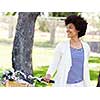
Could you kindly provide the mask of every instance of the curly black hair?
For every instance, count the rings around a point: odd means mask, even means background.
[[[75,28],[79,31],[78,36],[78,38],[84,36],[87,28],[87,24],[88,24],[86,20],[83,19],[85,18],[83,18],[79,15],[80,16],[75,15],[71,15],[67,17],[66,17],[65,21],[65,25],[67,25],[71,23],[74,24]]]

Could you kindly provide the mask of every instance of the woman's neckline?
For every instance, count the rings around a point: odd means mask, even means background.
[[[79,50],[83,49],[83,47],[79,48],[70,47],[70,48],[75,50]]]
[[[81,40],[80,41],[81,46],[77,47],[72,46],[71,43],[71,39],[70,41],[70,48],[78,50],[82,49],[83,47]]]

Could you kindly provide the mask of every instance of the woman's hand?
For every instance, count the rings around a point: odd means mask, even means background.
[[[49,83],[51,76],[52,75],[48,74],[43,78],[45,82]]]

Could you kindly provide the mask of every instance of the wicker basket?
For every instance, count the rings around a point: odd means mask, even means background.
[[[14,81],[7,81],[5,85],[7,87],[33,87],[31,84],[27,83],[22,83]]]

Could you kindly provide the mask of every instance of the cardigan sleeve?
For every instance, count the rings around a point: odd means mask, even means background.
[[[91,50],[90,49],[90,48],[89,44],[86,44],[87,50],[87,59],[89,60]]]
[[[90,86],[90,75],[89,70],[89,66],[87,65],[86,69],[85,67],[86,71],[86,78],[85,85],[86,87]],[[87,43],[86,45],[87,49],[87,58],[89,61],[90,53],[90,47]]]
[[[54,55],[51,63],[46,74],[50,74],[52,77],[53,75],[56,71],[56,70],[59,65],[59,64],[61,57],[61,48],[62,44],[60,42],[56,47],[54,51]]]
[[[90,55],[90,50],[91,52],[90,47],[90,46],[88,44],[88,59]]]

